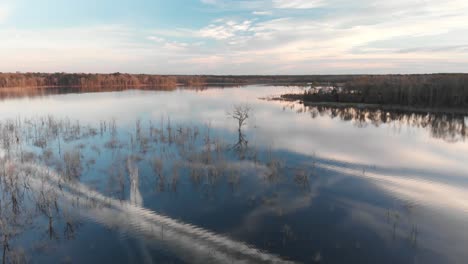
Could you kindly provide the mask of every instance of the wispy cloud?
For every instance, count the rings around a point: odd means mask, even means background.
[[[325,1],[321,0],[242,0],[238,1],[222,0],[201,0],[202,3],[210,5],[216,5],[221,7],[232,8],[256,9],[261,8],[291,9],[307,9],[316,8],[320,6],[325,5]]]
[[[252,14],[258,16],[269,16],[273,14],[273,12],[271,11],[253,11]]]
[[[252,25],[252,21],[248,20],[238,22],[231,20],[218,20],[214,22],[216,23],[211,24],[207,27],[203,28],[198,32],[201,37],[213,38],[214,39],[222,40],[234,38],[238,38],[244,35],[251,30]]]
[[[0,24],[6,21],[10,15],[11,11],[11,7],[8,5],[4,3],[0,3]]]
[[[91,71],[97,69],[101,71],[131,71],[189,73],[247,74],[306,73],[351,73],[372,72],[377,73],[451,71],[466,71],[468,64],[468,2],[464,0],[397,0],[383,2],[379,0],[346,1],[340,0],[242,0],[238,1],[216,0],[200,0],[188,23],[180,20],[178,24],[160,22],[142,26],[137,23],[108,24],[104,23],[70,26],[47,27],[30,29],[6,24],[14,15],[6,5],[0,5],[0,22],[4,21],[0,31],[2,38],[0,45],[0,70],[76,70]],[[208,13],[212,19],[205,20],[200,18]]]
[[[303,9],[319,7],[325,8],[329,7],[334,10],[334,14],[325,16],[307,16],[284,13],[282,18],[277,16],[267,20],[253,21],[249,28],[248,33],[242,32],[230,31],[229,37],[218,39],[243,56],[258,60],[261,55],[266,62],[275,59],[285,64],[293,63],[297,66],[292,69],[303,72],[300,65],[310,65],[312,60],[321,61],[323,66],[329,69],[344,69],[360,71],[362,69],[373,71],[378,68],[393,71],[400,71],[411,61],[420,63],[410,63],[413,65],[427,65],[425,69],[436,68],[435,64],[443,61],[447,65],[462,65],[468,62],[468,55],[466,51],[467,38],[460,37],[460,30],[467,34],[468,30],[464,26],[468,21],[468,3],[456,0],[443,2],[430,0],[426,1],[402,1],[398,0],[384,3],[374,0],[365,0],[358,3],[346,4],[339,0],[321,1],[263,1],[275,8],[296,9]],[[442,36],[454,42],[449,46],[457,48],[432,48],[421,39],[426,36]],[[377,42],[389,43],[386,48],[375,48],[371,45]],[[399,47],[393,47],[392,39],[400,39]],[[218,24],[218,29],[226,30],[224,26]],[[413,71],[424,71],[418,66]],[[232,42],[235,38],[243,41]],[[405,45],[405,41],[414,43]],[[233,43],[239,44],[232,48]],[[250,8],[247,4],[243,8]]]
[[[274,7],[276,8],[297,9],[306,9],[315,8],[321,6],[325,4],[323,0],[273,0]]]

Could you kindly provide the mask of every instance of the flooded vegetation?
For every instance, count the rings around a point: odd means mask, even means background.
[[[257,85],[225,89],[211,88],[200,90],[183,88],[130,90],[126,89],[74,90],[64,93],[53,92],[5,97],[0,103],[0,241],[3,263],[129,263],[459,263],[466,259],[468,208],[468,145],[465,141],[467,117],[463,115],[413,113],[364,108],[293,104],[288,102],[260,100],[259,98],[301,91],[301,88]]]

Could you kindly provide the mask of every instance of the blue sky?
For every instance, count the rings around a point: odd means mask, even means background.
[[[31,71],[54,72],[115,72],[177,74],[312,74],[468,72],[468,0],[394,0],[390,1],[372,0],[347,1],[343,0],[169,0],[79,0],[0,0],[0,72]]]

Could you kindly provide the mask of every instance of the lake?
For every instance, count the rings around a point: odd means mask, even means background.
[[[4,262],[61,263],[393,263],[465,263],[468,258],[468,149],[466,129],[468,117],[463,115],[392,112],[349,107],[335,108],[265,99],[287,93],[302,91],[296,87],[253,85],[240,87],[212,87],[205,89],[142,90],[108,89],[97,91],[74,89],[54,89],[31,92],[7,92],[0,96],[1,174],[0,229]],[[249,113],[245,124],[241,128],[232,116],[236,108]]]

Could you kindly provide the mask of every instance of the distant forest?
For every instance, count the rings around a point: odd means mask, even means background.
[[[0,73],[0,88],[13,87],[48,87],[61,86],[65,87],[76,86],[86,87],[101,86],[120,86],[124,87],[133,86],[173,86],[177,85],[177,79],[171,76],[141,75],[119,74],[121,73],[109,74],[78,74],[56,73],[51,74],[43,73]]]
[[[313,85],[302,94],[287,94],[282,96],[283,99],[297,100],[301,100],[305,102],[325,102],[348,103],[358,103],[387,105],[395,105],[419,107],[455,107],[464,108],[468,107],[468,74],[433,74],[431,75],[381,75],[359,76],[353,78],[345,81],[341,84],[332,83],[324,89],[320,84]]]
[[[82,87],[100,87],[109,86],[132,87],[144,86],[167,87],[180,85],[193,86],[203,86],[209,84],[235,84],[239,85],[248,84],[274,84],[297,85],[306,85],[313,82],[343,82],[352,79],[352,76],[306,76],[257,76],[253,75],[247,76],[237,76],[193,75],[157,75],[116,73],[108,74],[61,73],[0,73],[0,88],[27,87],[69,87],[73,86]]]
[[[110,74],[54,73],[0,73],[0,88],[27,87],[141,87],[174,87],[178,85],[191,86],[205,86],[209,84],[218,84],[222,85],[231,84],[237,85],[254,84],[289,85],[308,87],[303,94],[288,94],[281,96],[285,99],[294,100],[301,100],[309,102],[328,102],[386,104],[408,106],[435,107],[468,107],[468,74],[432,74],[410,75],[292,75],[260,76],[256,75],[236,76],[202,75],[195,76],[185,75],[158,75],[114,73]]]

